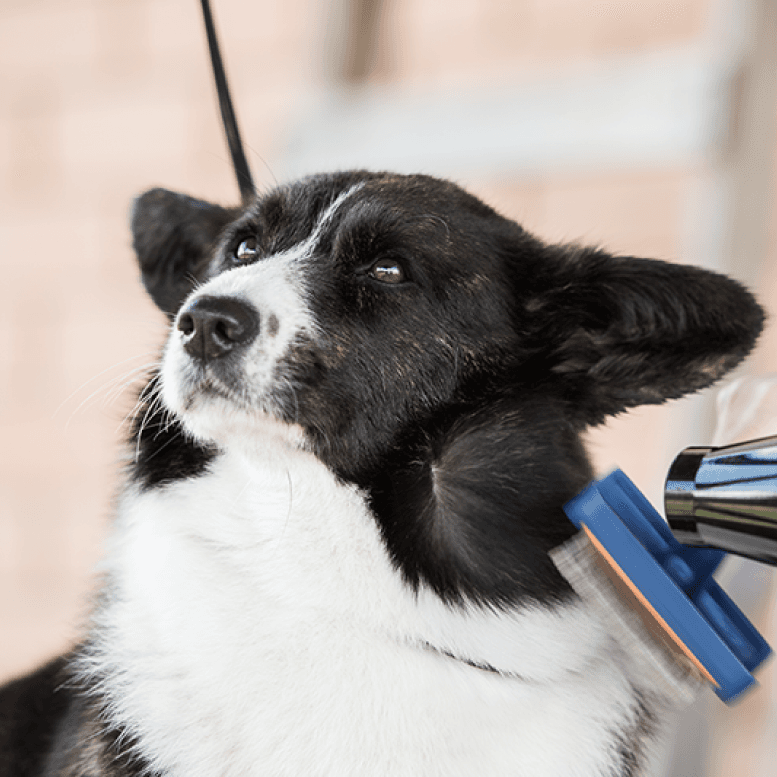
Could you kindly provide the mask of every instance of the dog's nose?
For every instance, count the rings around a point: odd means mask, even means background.
[[[178,314],[177,328],[181,332],[184,349],[193,357],[203,361],[219,358],[228,354],[238,347],[248,345],[259,333],[260,321],[259,313],[253,306],[241,300],[229,297],[204,296],[195,300]]]

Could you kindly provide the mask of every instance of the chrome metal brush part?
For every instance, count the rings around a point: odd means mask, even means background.
[[[777,566],[777,435],[723,447],[690,447],[679,454],[670,468],[665,487],[665,510],[667,519],[676,538],[683,544],[716,548]]]

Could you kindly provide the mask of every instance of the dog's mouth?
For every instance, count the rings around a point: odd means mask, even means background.
[[[249,410],[249,404],[239,389],[229,385],[213,374],[209,368],[195,367],[181,382],[180,388],[182,409],[184,413],[193,410],[200,403],[205,403],[216,400],[220,400],[234,405],[245,410]]]
[[[232,364],[221,363],[215,364],[204,363],[188,356],[172,338],[164,356],[161,380],[163,402],[195,439],[227,448],[241,440],[245,441],[274,430],[275,437],[279,433],[293,441],[296,446],[302,443],[302,431],[296,421],[296,397],[289,381],[271,380],[265,387],[255,386],[246,374],[248,368],[241,359]]]
[[[176,375],[167,380],[169,373],[166,369],[163,373],[163,387],[169,386],[175,392],[176,398],[169,397],[172,392],[165,393],[165,399],[170,398],[171,409],[185,417],[190,414],[203,411],[216,412],[219,406],[229,407],[234,412],[259,413],[282,416],[281,407],[272,390],[257,392],[249,390],[248,382],[240,369],[225,370],[222,365],[215,366],[190,363],[179,366]]]

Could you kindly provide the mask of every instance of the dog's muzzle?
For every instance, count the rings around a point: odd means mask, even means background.
[[[194,300],[179,313],[177,320],[177,328],[181,334],[181,341],[184,349],[192,357],[203,363],[224,357],[250,345],[258,335],[260,328],[260,317],[258,311],[249,303],[233,297],[203,296]]]

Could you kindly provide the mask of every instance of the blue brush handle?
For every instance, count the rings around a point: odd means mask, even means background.
[[[771,653],[768,644],[711,576],[726,554],[718,549],[683,546],[677,541],[665,522],[631,480],[620,470],[616,470],[607,477],[592,483],[564,507],[571,521],[580,529],[584,524],[644,598],[712,677],[717,695],[726,702],[730,702],[755,682],[752,673]]]

